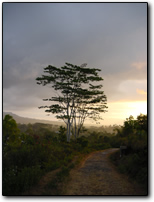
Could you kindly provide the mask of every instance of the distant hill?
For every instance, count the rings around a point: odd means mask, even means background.
[[[12,113],[13,112],[3,112],[3,118],[6,117],[4,116],[8,114],[13,117],[16,122],[21,124],[25,124],[32,123],[30,124],[38,123],[42,123],[56,125],[61,125],[65,124],[63,122],[53,121],[44,120],[38,119],[29,118],[23,117],[17,115]]]

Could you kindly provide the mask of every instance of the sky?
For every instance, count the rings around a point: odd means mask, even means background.
[[[43,74],[43,68],[49,65],[53,65],[58,67],[62,66],[67,62],[78,65],[88,63],[87,67],[97,68],[101,69],[100,75],[104,79],[102,82],[104,92],[107,97],[108,112],[102,114],[103,120],[100,125],[124,124],[122,122],[132,114],[135,119],[140,113],[147,114],[147,3],[3,3],[3,111],[15,113],[20,116],[50,120],[54,120],[54,116],[47,116],[43,109],[37,108],[45,104],[42,99],[50,97],[55,94],[50,87],[37,85],[35,79]]]

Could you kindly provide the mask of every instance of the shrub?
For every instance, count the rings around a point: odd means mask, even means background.
[[[43,173],[39,167],[37,166],[35,166],[31,167],[25,167],[20,171],[19,172],[17,167],[13,167],[8,171],[7,172],[3,172],[3,195],[7,196],[12,195],[18,195],[22,193],[38,182]]]
[[[86,137],[82,136],[81,137],[77,139],[77,143],[80,144],[82,148],[89,146],[88,145],[88,141]]]
[[[57,173],[57,178],[60,183],[63,179],[64,181],[64,177],[65,179],[68,175],[69,177],[69,168],[65,167],[67,166],[62,166],[62,167],[61,171]]]

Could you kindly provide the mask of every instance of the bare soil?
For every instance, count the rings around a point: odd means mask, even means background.
[[[88,156],[86,160],[83,161],[80,167],[81,168],[73,169],[70,173],[70,179],[71,179],[63,191],[63,195],[116,195],[145,195],[144,191],[139,185],[134,182],[130,181],[127,176],[124,175],[119,173],[114,165],[110,162],[109,155],[118,150],[119,149],[115,149],[111,148],[113,149],[109,149],[93,153]]]

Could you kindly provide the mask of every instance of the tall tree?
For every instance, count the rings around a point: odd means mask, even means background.
[[[62,119],[67,125],[67,141],[70,141],[71,130],[75,138],[78,137],[84,122],[87,117],[94,119],[96,121],[101,119],[100,112],[106,112],[106,107],[107,109],[106,102],[107,98],[104,94],[104,91],[101,91],[102,85],[96,85],[96,83],[102,81],[102,77],[98,77],[98,72],[102,70],[98,69],[92,68],[86,68],[87,63],[80,66],[74,65],[69,63],[65,63],[65,65],[59,68],[50,65],[44,69],[44,73],[47,73],[41,77],[36,78],[37,84],[41,84],[44,86],[48,84],[52,86],[57,94],[58,95],[50,98],[44,99],[42,100],[46,101],[50,101],[54,103],[49,106],[42,106],[38,108],[48,108],[44,111],[54,113],[58,119]]]

